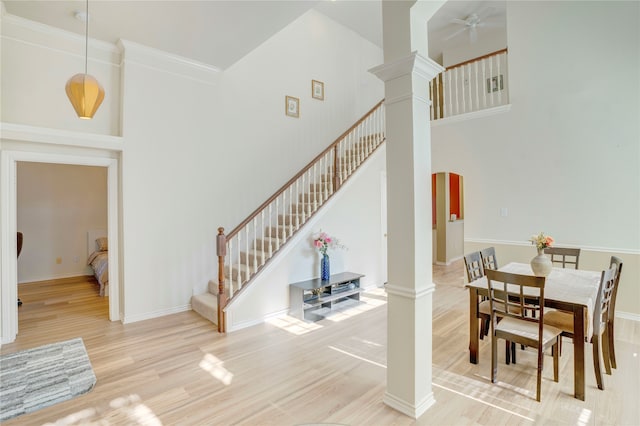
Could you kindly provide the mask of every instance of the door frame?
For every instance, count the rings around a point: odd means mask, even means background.
[[[387,195],[387,175],[386,170],[382,170],[380,175],[381,195],[381,268],[382,281],[385,285],[388,281],[388,246],[387,241],[388,225],[387,220],[388,216]]]
[[[0,192],[1,220],[0,229],[3,236],[0,259],[0,275],[1,339],[0,344],[14,342],[18,332],[17,281],[17,249],[14,237],[17,231],[17,161],[107,167],[107,221],[109,245],[108,259],[109,287],[109,320],[114,321],[121,320],[119,249],[119,223],[118,218],[119,170],[119,159],[86,155],[70,155],[39,152],[1,150],[0,155]]]

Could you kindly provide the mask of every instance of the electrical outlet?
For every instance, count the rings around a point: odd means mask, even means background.
[[[56,260],[56,264],[60,264],[62,263],[62,259],[61,257],[57,257]]]

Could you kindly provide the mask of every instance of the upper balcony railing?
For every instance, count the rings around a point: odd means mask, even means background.
[[[436,120],[496,107],[508,104],[509,100],[507,58],[507,49],[504,49],[449,67],[430,82],[430,97],[432,101],[431,110],[431,120]]]

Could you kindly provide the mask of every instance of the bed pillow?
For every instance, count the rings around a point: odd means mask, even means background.
[[[96,239],[97,250],[100,251],[107,251],[108,249],[108,241],[107,237],[101,237]]]

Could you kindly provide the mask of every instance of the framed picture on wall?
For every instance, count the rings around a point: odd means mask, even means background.
[[[289,116],[298,118],[299,116],[299,98],[294,97],[290,96],[286,96],[285,99],[285,112],[287,116]]]
[[[324,100],[324,83],[316,80],[312,80],[312,98],[320,100]]]
[[[495,92],[499,90],[503,90],[504,89],[503,84],[503,75],[501,74],[502,75],[492,77],[487,79],[487,93],[490,93]]]

